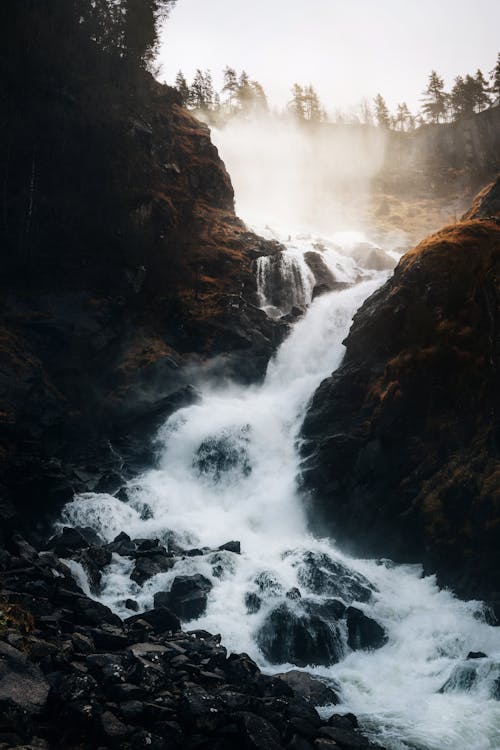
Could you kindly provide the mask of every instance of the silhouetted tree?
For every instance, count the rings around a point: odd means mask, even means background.
[[[292,98],[289,104],[289,109],[298,119],[305,120],[305,112],[304,91],[303,87],[299,83],[295,83],[292,88]]]
[[[179,93],[181,97],[182,104],[185,106],[188,104],[189,100],[190,92],[188,84],[184,75],[180,69],[176,77],[175,82],[175,86]]]
[[[390,126],[390,117],[389,110],[385,101],[381,94],[377,94],[374,100],[375,116],[377,123],[380,127],[388,129]]]
[[[230,112],[232,112],[238,89],[238,79],[236,71],[227,65],[223,72],[224,82],[222,90],[223,94],[226,94],[227,98],[227,104]]]
[[[434,69],[430,75],[428,85],[424,92],[424,102],[422,109],[425,116],[433,122],[439,123],[441,118],[445,117],[447,111],[448,101],[448,97],[444,90],[444,81]]]
[[[489,94],[490,89],[489,88],[488,83],[480,69],[477,69],[475,77],[476,88],[475,105],[476,111],[481,111],[488,107],[491,102]]]
[[[496,65],[490,73],[491,86],[491,90],[496,97],[500,97],[500,53],[498,53]]]

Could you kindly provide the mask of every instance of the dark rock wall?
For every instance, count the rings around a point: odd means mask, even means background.
[[[439,231],[403,257],[391,279],[365,303],[356,315],[346,343],[346,357],[341,367],[319,387],[308,410],[303,428],[303,482],[310,491],[311,522],[317,529],[329,531],[357,554],[393,556],[397,560],[424,561],[428,571],[438,571],[442,583],[451,584],[462,595],[500,600],[500,475],[499,468],[500,224],[497,217],[476,219],[471,213],[468,219]],[[494,211],[494,204],[483,195],[481,217]],[[489,197],[496,195],[497,185],[490,189]]]

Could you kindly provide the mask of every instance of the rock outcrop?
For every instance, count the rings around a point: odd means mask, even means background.
[[[345,546],[359,554],[391,556],[400,561],[424,561],[427,572],[438,571],[440,583],[450,585],[462,596],[487,599],[498,605],[500,560],[499,383],[500,325],[500,221],[497,182],[484,192],[464,219],[428,238],[402,258],[391,279],[368,299],[356,315],[346,343],[346,355],[341,367],[318,387],[303,424],[303,483],[310,491],[310,520],[317,529],[330,531]]]
[[[2,282],[6,287],[0,308],[0,481],[2,499],[0,511],[4,524],[44,519],[78,490],[115,491],[125,479],[152,460],[149,440],[161,422],[176,409],[197,400],[195,387],[198,376],[231,376],[249,383],[262,378],[269,358],[288,330],[287,323],[271,321],[257,306],[254,262],[257,257],[278,252],[280,247],[249,232],[234,213],[232,184],[206,127],[177,104],[175,92],[144,75],[142,109],[121,133],[125,158],[141,163],[147,180],[129,208],[123,227],[117,226],[111,248],[107,231],[87,239],[102,246],[100,254],[83,246],[80,234],[74,237],[80,254],[61,252],[50,213],[39,218],[44,246],[43,262],[35,253],[32,268],[8,266]],[[36,200],[61,203],[65,176],[56,160],[52,182]],[[66,200],[70,207],[78,202],[68,186]],[[91,216],[95,206],[80,204],[80,210]],[[130,251],[131,236],[141,254]],[[79,132],[67,136],[77,143]],[[129,112],[123,113],[124,123],[129,123]]]
[[[332,685],[296,670],[278,677],[266,676],[246,654],[228,653],[218,637],[202,630],[182,632],[178,616],[162,605],[122,621],[102,604],[87,597],[74,580],[66,564],[57,557],[56,548],[77,551],[87,535],[84,528],[76,534],[65,533],[49,542],[50,549],[39,552],[17,535],[0,553],[0,745],[5,748],[30,747],[46,750],[110,748],[167,750],[233,750],[236,746],[261,750],[318,750],[323,747],[377,749],[357,728],[356,716],[335,714],[328,720],[319,716],[315,705],[333,706],[340,701]],[[124,545],[131,541],[123,533],[113,544]],[[94,556],[96,538],[88,548]]]

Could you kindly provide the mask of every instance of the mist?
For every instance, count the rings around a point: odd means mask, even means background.
[[[267,227],[281,234],[304,232],[314,232],[327,236],[340,231],[369,229],[363,225],[363,213],[370,196],[372,180],[383,165],[385,146],[385,133],[381,128],[335,124],[304,125],[290,118],[264,116],[251,119],[232,118],[224,127],[212,129],[212,137],[230,174],[235,191],[237,214],[249,225],[260,230]]]

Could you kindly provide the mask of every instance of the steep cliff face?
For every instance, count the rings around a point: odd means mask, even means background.
[[[259,255],[279,252],[279,246],[251,234],[234,214],[232,185],[207,129],[177,104],[175,92],[144,76],[141,108],[123,112],[122,154],[118,163],[108,167],[116,176],[125,173],[129,159],[131,174],[141,179],[140,186],[132,184],[125,197],[117,185],[117,199],[129,207],[119,220],[114,217],[86,236],[86,217],[92,223],[99,208],[91,201],[83,205],[59,166],[49,183],[42,180],[33,201],[38,204],[38,224],[32,230],[30,263],[27,267],[12,251],[3,283],[0,337],[0,478],[3,519],[46,515],[49,508],[67,499],[74,490],[116,489],[129,473],[152,459],[148,438],[158,423],[175,408],[196,398],[195,383],[199,370],[217,377],[231,375],[248,382],[263,376],[268,359],[286,331],[286,325],[272,322],[257,308],[254,261]],[[72,233],[76,247],[61,243],[59,228],[78,205],[81,213]],[[67,137],[78,142],[81,134],[72,130]]]
[[[360,554],[393,556],[397,560],[423,560],[428,571],[437,571],[442,582],[453,586],[462,595],[500,600],[498,581],[500,566],[500,483],[499,459],[500,229],[497,181],[478,201],[464,220],[430,237],[404,256],[391,279],[365,303],[356,316],[346,342],[346,357],[340,369],[321,384],[312,401],[303,426],[304,483],[311,491],[311,517],[317,528],[327,529],[347,546]]]

